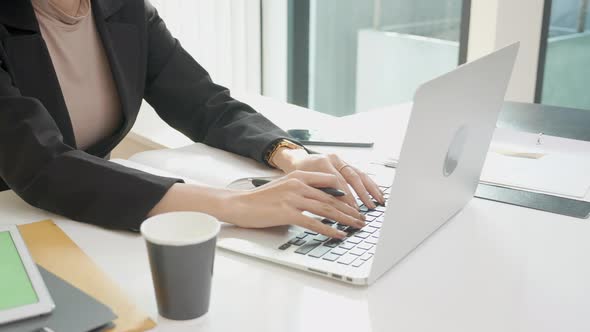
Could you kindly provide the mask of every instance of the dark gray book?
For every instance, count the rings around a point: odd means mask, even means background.
[[[55,308],[50,314],[16,322],[0,326],[0,332],[35,332],[44,327],[46,327],[56,332],[74,332],[101,331],[109,327],[113,327],[112,323],[117,317],[110,308],[99,302],[93,298],[40,266],[38,266],[40,273],[55,304]]]

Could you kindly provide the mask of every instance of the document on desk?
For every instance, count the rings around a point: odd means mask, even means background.
[[[583,199],[590,190],[590,147],[590,142],[581,141],[538,134],[527,133],[497,128],[481,174],[481,182],[496,185],[572,198]],[[391,157],[384,161],[387,165],[397,165],[399,156],[390,154]]]
[[[226,187],[237,180],[254,177],[273,177],[280,176],[281,172],[270,168],[251,159],[205,145],[206,144],[197,143],[192,145],[176,149],[171,149],[154,151],[150,151],[139,153],[129,158],[130,162],[147,166],[153,169],[162,170],[169,174],[188,179],[203,184],[220,187]]]
[[[584,198],[590,187],[590,148],[590,143],[555,137],[519,132],[503,129],[497,129],[481,175],[482,182],[541,192],[545,193],[578,198]]]
[[[586,197],[590,184],[590,158],[560,153],[551,153],[537,159],[531,158],[506,155],[491,151],[488,155],[484,169],[481,176],[481,181],[492,184],[498,184],[515,188],[532,190],[552,194],[582,198]]]

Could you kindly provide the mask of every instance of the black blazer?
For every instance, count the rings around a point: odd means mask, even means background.
[[[78,150],[64,99],[46,46],[40,32],[30,0],[2,0],[0,4],[0,160],[0,190],[10,188],[31,205],[80,221],[112,228],[137,229],[147,214],[173,184],[181,180],[156,176],[114,164],[104,159],[129,131],[136,119],[142,99],[146,100],[167,123],[193,140],[256,159],[262,163],[266,152],[275,141],[284,138],[288,135],[246,104],[233,100],[227,89],[213,83],[208,74],[181,46],[177,40],[173,38],[155,9],[145,0],[92,0],[92,8],[98,31],[108,58],[121,103],[124,120],[117,132],[84,151]]]

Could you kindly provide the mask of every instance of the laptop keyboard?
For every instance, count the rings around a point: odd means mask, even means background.
[[[360,206],[361,213],[365,215],[367,225],[360,229],[336,223],[327,219],[322,220],[323,223],[339,229],[347,233],[347,237],[341,240],[332,238],[307,230],[297,235],[277,248],[283,251],[296,246],[295,253],[307,256],[313,258],[355,267],[360,267],[366,262],[372,259],[380,233],[380,229],[384,218],[385,206],[378,205],[375,209],[369,210],[357,197],[357,202]],[[387,202],[389,197],[389,187],[380,187]]]

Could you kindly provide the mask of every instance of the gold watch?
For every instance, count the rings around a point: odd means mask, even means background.
[[[299,149],[304,149],[302,146],[285,139],[280,139],[282,140],[277,141],[268,151],[266,154],[265,159],[268,165],[273,166],[271,167],[277,168],[277,166],[273,163],[272,162],[273,158],[277,152],[280,148],[286,148],[294,150]]]

